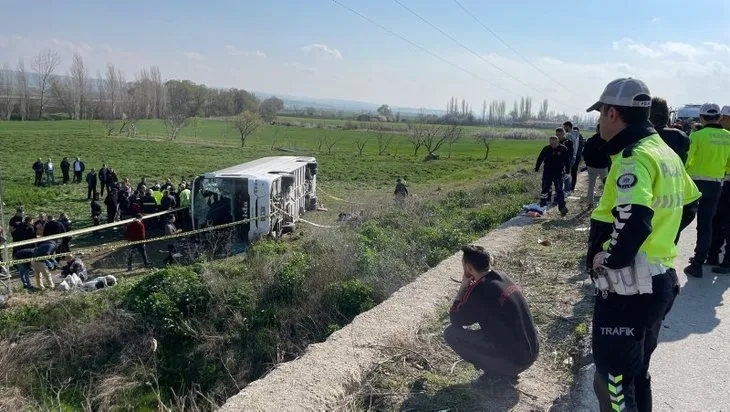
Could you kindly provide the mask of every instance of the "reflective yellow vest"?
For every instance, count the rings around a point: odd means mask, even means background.
[[[700,198],[701,194],[685,169],[680,158],[661,138],[657,133],[644,138],[631,148],[612,156],[612,164],[600,202],[590,217],[605,223],[614,223],[613,210],[616,206],[630,204],[641,205],[652,209],[654,213],[652,220],[652,232],[638,250],[647,254],[650,264],[660,264],[674,269],[674,260],[677,255],[677,250],[674,241],[678,231],[682,215],[683,206]],[[608,240],[603,246],[603,250],[608,250]]]
[[[695,180],[712,181],[720,182],[724,179],[726,171],[730,170],[730,131],[710,125],[694,132],[690,136],[690,147],[686,164],[687,173]]]

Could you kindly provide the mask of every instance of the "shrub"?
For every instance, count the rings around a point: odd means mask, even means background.
[[[309,271],[310,265],[309,257],[303,253],[298,252],[292,255],[279,271],[277,275],[275,298],[281,299],[286,301],[290,301],[295,298],[303,296],[306,294],[303,287],[307,272]]]
[[[357,315],[370,309],[375,306],[374,296],[372,288],[366,285],[358,279],[352,279],[346,281],[333,284],[327,288],[322,298],[323,306],[329,311],[336,313],[338,323],[342,325],[350,322]],[[328,334],[332,332],[328,331]]]
[[[175,267],[158,271],[148,276],[132,288],[125,298],[124,305],[127,309],[137,314],[145,321],[151,325],[164,331],[179,331],[181,321],[190,316],[205,309],[208,295],[200,276],[188,267]]]

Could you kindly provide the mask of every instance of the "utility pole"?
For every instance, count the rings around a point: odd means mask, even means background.
[[[2,178],[0,175],[0,224],[2,228],[2,232],[6,240],[3,246],[3,256],[3,262],[7,262],[10,261],[8,244],[10,241],[10,233],[7,227],[5,219],[4,210],[5,205],[4,196],[4,186],[2,182]]]

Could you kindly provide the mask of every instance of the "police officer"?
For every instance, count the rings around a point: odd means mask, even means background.
[[[700,110],[700,118],[703,128],[690,135],[691,144],[686,165],[687,172],[703,194],[697,206],[697,238],[694,256],[690,265],[683,269],[686,275],[701,278],[703,274],[703,265],[707,259],[712,237],[712,223],[721,193],[722,185],[730,159],[730,131],[724,130],[719,123],[720,117],[720,107],[713,103],[705,103]]]
[[[730,174],[726,173],[719,202],[715,216],[713,220],[712,239],[709,255],[706,263],[712,265],[720,265],[712,269],[712,273],[726,274],[730,273],[730,249],[730,210]],[[726,130],[730,130],[730,106],[723,106],[720,113],[720,124]],[[719,264],[719,253],[724,243],[725,245],[725,253],[722,262]]]
[[[648,372],[651,355],[656,347],[662,320],[669,310],[679,289],[674,263],[677,252],[673,239],[679,227],[683,206],[701,195],[685,171],[681,160],[661,138],[648,120],[651,98],[649,88],[639,79],[622,78],[609,82],[598,101],[586,111],[600,110],[600,137],[606,142],[605,150],[613,158],[604,193],[592,215],[587,258],[597,292],[594,305],[592,341],[596,372],[593,385],[602,411],[650,411],[652,403],[650,377]]]

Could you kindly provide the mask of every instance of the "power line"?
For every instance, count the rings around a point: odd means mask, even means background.
[[[444,58],[419,45],[412,41],[393,31],[374,21],[366,16],[336,0],[332,0],[334,3],[355,14],[374,25],[408,43],[426,53],[459,70],[464,72],[498,89],[502,90],[515,96],[521,96],[517,93],[500,86]]]
[[[539,95],[542,94],[547,95],[547,93],[536,89],[521,80],[497,65],[491,62],[467,46],[427,20],[398,0],[392,0],[413,15],[457,44],[478,58],[524,86]],[[553,98],[554,101],[567,107],[577,108]]]
[[[480,25],[516,54],[537,71],[539,72],[552,81],[566,90],[572,92],[572,90],[565,86],[536,66],[515,49],[511,46],[496,33],[487,26],[471,12],[467,9],[457,0],[453,0],[462,10],[476,21]]]

